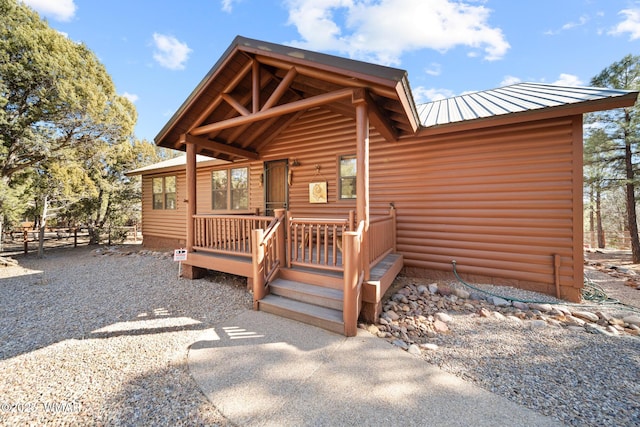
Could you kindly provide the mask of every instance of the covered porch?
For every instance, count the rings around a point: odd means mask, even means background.
[[[396,143],[400,137],[414,135],[419,123],[404,71],[238,37],[156,138],[156,143],[164,147],[186,151],[186,249],[185,276],[195,278],[210,269],[246,276],[254,295],[254,308],[290,316],[350,336],[355,335],[358,316],[372,320],[379,314],[381,297],[404,265],[402,256],[396,253],[396,216],[392,201],[378,201],[376,216],[372,217],[369,187],[370,130],[374,130],[378,143]],[[197,154],[211,156],[247,170],[248,202],[235,204],[229,200],[237,193],[227,192],[226,211],[199,200],[206,191],[196,168]],[[324,192],[321,205],[304,198],[304,187],[291,175],[300,157],[317,171],[331,170],[332,177],[323,178]],[[354,160],[356,173],[350,179],[351,192],[343,196],[339,187],[345,182],[330,145],[340,146]],[[315,311],[315,317],[299,311]]]

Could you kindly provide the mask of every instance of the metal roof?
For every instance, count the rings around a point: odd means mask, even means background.
[[[431,102],[417,106],[418,115],[422,126],[429,127],[459,122],[493,117],[503,115],[571,105],[591,101],[602,100],[629,95],[631,91],[604,88],[584,87],[572,87],[538,83],[520,83],[500,88],[470,93],[455,97]]]
[[[127,172],[126,175],[131,176],[144,174],[147,172],[165,170],[180,170],[186,168],[186,155],[176,157],[153,164],[141,167]],[[209,162],[213,164],[227,164],[229,162],[201,155],[196,155],[196,163]]]

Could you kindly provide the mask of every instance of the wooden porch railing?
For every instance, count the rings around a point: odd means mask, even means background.
[[[370,268],[374,266],[390,253],[396,252],[396,213],[395,208],[391,207],[390,211],[388,216],[371,219],[368,234],[369,251],[368,258]]]
[[[252,230],[257,229],[267,229],[274,218],[266,216],[246,215],[205,215],[199,214],[193,216],[194,226],[194,250],[199,251],[242,256],[251,257],[252,243]]]
[[[268,286],[271,281],[285,261],[285,229],[284,222],[286,217],[284,209],[275,209],[275,217],[266,230],[260,229],[256,229],[252,230],[252,257],[253,279],[253,305],[254,309],[258,309],[258,302],[269,293]]]
[[[342,251],[343,247],[343,236],[345,232],[352,230],[353,224],[353,211],[347,219],[311,218],[297,218],[289,217],[288,223],[289,235],[288,255],[287,263],[288,267],[299,266],[312,267],[325,270],[344,271]]]
[[[344,267],[343,288],[343,312],[344,332],[346,337],[355,336],[357,333],[357,321],[362,306],[361,291],[365,275],[363,264],[363,260],[362,243],[364,231],[364,221],[361,221],[356,231],[348,231],[343,234],[343,248],[345,263]]]

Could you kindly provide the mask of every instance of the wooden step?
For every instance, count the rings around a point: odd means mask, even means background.
[[[344,334],[344,324],[341,311],[287,298],[280,296],[271,294],[260,300],[258,304],[259,310],[294,320],[312,325],[340,334]]]
[[[270,293],[276,295],[299,301],[337,310],[342,311],[343,307],[343,291],[299,282],[280,278],[273,281],[270,285]]]
[[[342,290],[344,286],[344,281],[342,272],[297,267],[291,269],[287,268],[283,268],[280,270],[279,277],[289,280],[306,283],[339,290]]]

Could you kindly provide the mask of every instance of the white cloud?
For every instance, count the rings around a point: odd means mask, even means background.
[[[189,55],[192,51],[187,45],[186,43],[181,42],[172,36],[165,35],[154,33],[153,36],[155,48],[153,58],[162,66],[169,69],[176,70],[184,69]]]
[[[234,3],[237,3],[241,0],[221,0],[221,9],[225,12],[230,13],[233,11],[233,7]]]
[[[561,73],[559,77],[553,84],[565,86],[581,86],[585,84],[577,77],[577,76],[569,74],[563,73]]]
[[[302,39],[291,44],[308,49],[346,53],[352,57],[390,65],[398,65],[403,52],[428,48],[443,52],[458,46],[468,47],[475,57],[482,52],[486,60],[500,60],[510,47],[501,29],[489,25],[490,10],[481,5],[473,5],[471,1],[435,0],[381,0],[374,2],[370,0],[286,0],[289,11],[289,23],[295,26]]]
[[[521,82],[522,80],[519,78],[514,76],[508,75],[503,78],[504,79],[500,82],[500,86],[506,86],[516,84]]]
[[[453,97],[455,96],[454,92],[448,89],[436,88],[426,88],[421,86],[412,90],[413,97],[416,104],[422,104],[427,102],[440,100]]]
[[[431,63],[429,67],[425,70],[426,74],[433,76],[439,76],[441,73],[441,64],[437,63]]]
[[[74,4],[74,0],[22,0],[26,5],[37,11],[41,15],[52,18],[59,21],[69,21],[74,17],[76,9],[76,5]]]
[[[619,15],[624,15],[625,17],[621,22],[616,25],[613,29],[609,31],[609,34],[616,35],[620,35],[624,33],[629,33],[630,40],[635,40],[640,38],[640,9],[626,9],[619,12]]]
[[[125,92],[121,95],[126,98],[133,103],[135,103],[139,98],[139,96],[135,94],[131,94],[127,92]]]
[[[556,35],[564,31],[572,30],[572,29],[586,25],[591,19],[588,15],[583,15],[579,17],[578,21],[571,21],[564,24],[559,29],[555,30],[548,30],[543,33],[546,35]]]

